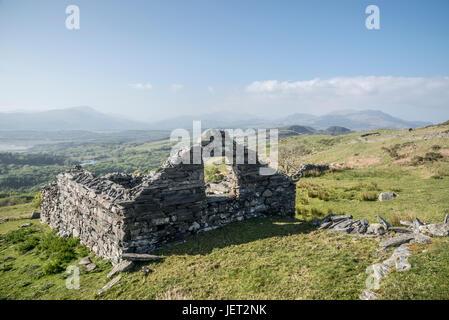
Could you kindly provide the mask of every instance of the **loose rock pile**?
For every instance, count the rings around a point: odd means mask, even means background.
[[[400,222],[405,227],[392,227],[386,220],[379,216],[376,217],[379,223],[369,224],[366,219],[358,220],[354,220],[351,215],[335,215],[331,214],[320,220],[313,221],[318,227],[318,229],[327,230],[328,233],[335,234],[345,234],[363,237],[384,237],[380,244],[381,249],[376,254],[386,253],[388,248],[395,248],[392,255],[384,261],[368,267],[367,272],[370,276],[367,282],[367,288],[359,298],[363,300],[372,300],[380,298],[377,294],[370,289],[377,289],[381,280],[394,268],[398,271],[408,271],[411,267],[408,258],[411,254],[407,247],[411,243],[431,243],[431,237],[438,237],[449,236],[449,215],[447,215],[442,223],[433,223],[435,224],[424,223],[417,218],[413,222],[405,221]]]

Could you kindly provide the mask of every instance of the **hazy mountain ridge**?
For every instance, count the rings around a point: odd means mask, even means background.
[[[330,135],[334,136],[344,134],[351,133],[351,130],[343,127],[336,126],[332,126],[324,130],[320,130],[310,127],[306,126],[294,125],[286,126],[279,128],[279,137],[283,138],[286,137],[306,134],[313,135],[321,134],[326,135]]]
[[[333,126],[346,128],[357,131],[376,129],[399,129],[411,127],[413,128],[432,124],[430,122],[416,121],[406,121],[383,112],[374,110],[355,111],[351,110],[330,113],[320,116],[302,113],[297,113],[275,119],[269,119],[247,114],[228,112],[223,112],[199,115],[185,115],[151,123],[126,119],[119,116],[101,113],[90,107],[76,107],[65,109],[60,109],[29,113],[24,112],[0,113],[0,130],[36,130],[47,131],[70,130],[82,130],[96,132],[134,130],[171,130],[177,128],[192,129],[193,120],[201,120],[201,129],[212,128],[275,128],[293,125],[305,126],[322,130]]]

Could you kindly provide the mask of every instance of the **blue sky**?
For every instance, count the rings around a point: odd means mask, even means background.
[[[412,1],[388,0],[273,1],[255,0],[223,1],[142,1],[58,0],[50,1],[0,0],[0,111],[23,110],[38,110],[87,105],[104,112],[120,114],[145,121],[157,120],[181,114],[218,112],[226,110],[265,116],[280,116],[298,112],[318,114],[344,109],[379,109],[410,120],[427,120],[436,122],[449,119],[449,0]],[[80,30],[68,30],[65,26],[65,7],[73,4],[80,7]],[[380,30],[368,30],[365,26],[365,8],[372,3],[380,8]]]

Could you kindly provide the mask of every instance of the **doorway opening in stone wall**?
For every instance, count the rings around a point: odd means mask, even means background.
[[[204,179],[206,186],[206,195],[211,196],[236,197],[235,185],[236,177],[232,165],[226,164],[225,157],[212,157],[204,160]]]

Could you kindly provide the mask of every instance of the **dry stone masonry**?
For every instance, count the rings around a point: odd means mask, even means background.
[[[167,243],[180,240],[191,234],[216,229],[232,222],[256,217],[274,215],[294,217],[295,205],[295,182],[279,172],[272,175],[261,175],[259,169],[268,167],[261,162],[255,152],[238,144],[233,139],[231,145],[225,132],[220,130],[217,137],[217,132],[202,137],[201,143],[180,150],[172,156],[154,173],[138,176],[116,173],[98,177],[78,166],[57,176],[55,181],[42,188],[42,203],[41,222],[46,223],[64,237],[76,237],[99,256],[110,259],[114,264],[120,263],[125,255],[149,253]],[[230,175],[225,178],[225,191],[206,193],[203,158],[205,156],[226,157]],[[243,148],[244,162],[237,161],[236,155],[239,148]],[[200,164],[192,164],[195,150],[200,152]],[[203,150],[213,150],[208,154]]]

